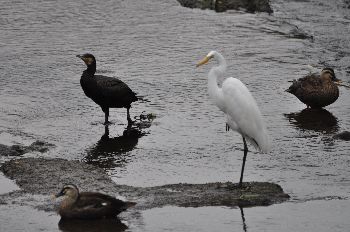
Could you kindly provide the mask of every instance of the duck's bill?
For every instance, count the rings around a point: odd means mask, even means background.
[[[342,83],[342,80],[335,77],[334,82],[341,83]]]
[[[54,194],[52,195],[56,198],[58,198],[64,195],[63,191],[58,192],[60,193]]]
[[[342,82],[340,81],[336,81],[335,83],[336,85],[348,88],[350,88],[350,85],[342,84]]]

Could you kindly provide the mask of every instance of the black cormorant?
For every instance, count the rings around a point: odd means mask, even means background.
[[[116,78],[99,75],[95,75],[96,69],[96,61],[95,57],[91,54],[85,54],[83,55],[77,55],[77,57],[81,58],[85,63],[87,65],[87,69],[83,73],[80,80],[81,85],[83,90],[85,94],[101,107],[102,110],[105,114],[105,124],[108,124],[109,108],[127,108],[127,117],[128,123],[132,122],[129,111],[132,102],[139,100],[135,93],[129,88],[127,84]]]
[[[339,90],[337,84],[341,81],[336,78],[333,68],[324,68],[320,75],[316,74],[312,74],[302,78],[293,81],[293,83],[286,91],[294,95],[302,102],[307,105],[307,108],[311,107],[312,108],[320,108],[324,107],[333,103],[338,99],[339,95]]]

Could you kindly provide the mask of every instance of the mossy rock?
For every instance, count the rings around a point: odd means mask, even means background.
[[[22,189],[12,196],[18,197],[22,194],[30,194],[49,195],[58,191],[65,183],[74,183],[83,191],[97,191],[106,193],[112,195],[120,195],[138,203],[136,208],[142,209],[146,209],[168,205],[184,207],[223,206],[235,207],[236,206],[245,207],[270,205],[276,203],[280,203],[289,199],[289,195],[283,192],[283,189],[277,184],[265,182],[245,182],[241,188],[235,183],[228,182],[222,183],[191,184],[183,183],[149,187],[136,187],[116,184],[102,169],[95,166],[77,161],[70,161],[62,159],[26,158],[22,158],[5,162],[0,169],[9,178],[15,180],[17,185]],[[40,208],[44,210],[46,206]],[[11,201],[11,197],[7,200]]]

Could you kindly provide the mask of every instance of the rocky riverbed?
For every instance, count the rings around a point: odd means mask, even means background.
[[[111,180],[104,170],[95,166],[77,161],[70,161],[62,159],[28,158],[21,158],[8,161],[1,166],[1,170],[8,178],[13,179],[20,188],[20,190],[5,194],[0,196],[2,204],[12,203],[11,204],[29,205],[42,210],[49,211],[55,210],[57,204],[50,200],[50,195],[56,193],[65,183],[74,183],[83,191],[97,191],[106,193],[112,195],[120,195],[127,199],[138,203],[136,209],[147,209],[169,205],[187,207],[216,206],[238,206],[242,207],[253,206],[264,206],[282,202],[289,199],[289,195],[283,192],[282,188],[277,184],[262,182],[250,182],[244,183],[243,188],[238,188],[237,184],[228,182],[224,183],[188,184],[183,183],[151,187],[136,187],[124,185],[119,185]]]

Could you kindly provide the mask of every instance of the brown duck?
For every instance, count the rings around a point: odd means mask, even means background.
[[[56,197],[65,196],[65,199],[62,201],[58,212],[62,218],[67,219],[90,219],[109,218],[114,217],[123,211],[137,204],[133,202],[125,202],[121,200],[115,198],[111,196],[96,192],[82,192],[80,193],[76,185],[72,184],[66,184],[59,193],[55,195]]]
[[[312,74],[302,78],[293,81],[293,83],[286,91],[294,95],[302,102],[307,105],[307,108],[320,108],[324,107],[333,103],[338,99],[339,95],[339,90],[337,84],[341,80],[337,79],[332,68],[324,68],[320,75],[316,74]]]

